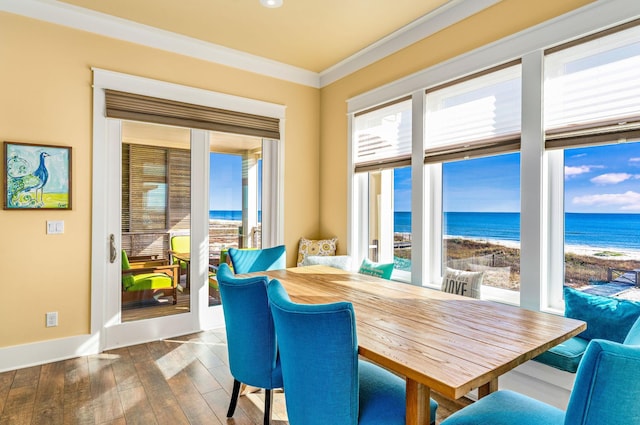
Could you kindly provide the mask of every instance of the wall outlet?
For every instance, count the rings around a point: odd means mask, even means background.
[[[58,326],[58,312],[47,312],[46,315],[46,327],[54,327]]]

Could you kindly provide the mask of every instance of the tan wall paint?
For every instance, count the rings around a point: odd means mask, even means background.
[[[193,59],[5,13],[0,13],[0,57],[3,65],[0,69],[0,140],[41,143],[73,147],[73,209],[69,211],[0,211],[2,282],[5,289],[0,318],[0,347],[4,347],[89,333],[90,327],[91,193],[92,183],[92,67],[101,68],[286,105],[285,152],[285,235],[289,264],[294,264],[299,236],[316,233],[319,225],[319,90]],[[61,235],[45,235],[46,220],[65,220],[65,233]],[[46,311],[59,311],[59,327],[45,328]]]
[[[504,0],[492,7],[412,45],[326,87],[321,89],[320,186],[320,233],[326,235],[336,235],[342,243],[338,245],[339,253],[346,253],[347,225],[347,181],[348,177],[347,160],[347,100],[353,97],[435,65],[585,5],[592,0],[536,0]]]

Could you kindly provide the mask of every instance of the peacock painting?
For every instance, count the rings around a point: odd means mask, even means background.
[[[9,142],[5,142],[6,186],[5,209],[70,209],[70,148],[44,145],[32,145]]]

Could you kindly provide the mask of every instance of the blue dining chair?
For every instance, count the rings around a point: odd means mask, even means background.
[[[261,276],[246,278],[236,278],[227,264],[221,264],[216,275],[224,313],[230,371],[234,379],[234,384],[227,417],[233,417],[242,385],[247,385],[265,389],[264,425],[271,424],[272,390],[283,387],[283,383],[280,362],[277,352],[275,333],[272,317],[269,308],[266,287],[268,280],[266,276]]]
[[[404,425],[406,414],[405,380],[386,370],[369,362],[359,360],[355,316],[352,304],[347,302],[327,304],[297,304],[292,302],[281,283],[275,279],[269,282],[267,289],[276,332],[281,360],[289,425],[365,425],[369,424]],[[431,424],[435,423],[437,403],[431,399]]]
[[[636,401],[640,390],[640,348],[636,345],[627,345],[605,340],[593,339],[589,344],[577,370],[575,381],[566,412],[562,410],[518,393],[506,390],[498,391],[487,396],[449,416],[441,425],[469,425],[482,424],[505,425],[588,425],[640,424],[640,404]]]
[[[275,247],[260,249],[242,249],[230,248],[228,252],[233,268],[233,271],[237,274],[284,269],[286,268],[286,249],[284,245],[275,246]]]

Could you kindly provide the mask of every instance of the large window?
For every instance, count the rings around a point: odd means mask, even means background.
[[[640,133],[640,26],[619,28],[549,51],[545,57],[545,100],[544,107],[546,142],[551,174],[561,176],[551,187],[552,199],[564,204],[551,209],[565,214],[557,220],[562,227],[564,255],[563,276],[559,276],[559,266],[554,281],[591,293],[622,297],[636,297],[634,287],[639,284],[637,270],[640,270],[640,245],[635,236],[640,225],[640,192],[637,187],[640,176],[640,145],[637,141]],[[557,284],[551,289],[556,294],[552,299],[559,300],[561,288]],[[563,187],[563,195],[552,196],[554,192],[560,192]],[[559,252],[552,261],[559,261]]]
[[[367,196],[361,203],[363,227],[363,242],[365,246],[360,249],[361,254],[356,262],[367,256],[372,261],[387,263],[394,263],[394,277],[408,279],[411,269],[411,169],[408,165],[411,161],[411,99],[405,99],[361,113],[355,118],[355,171],[359,176],[359,190]]]
[[[445,268],[484,272],[482,297],[517,303],[531,309],[563,309],[563,286],[568,285],[596,293],[615,295],[640,284],[640,244],[636,237],[640,223],[640,88],[640,20],[618,25],[605,1],[586,8],[591,23],[585,24],[579,13],[562,23],[553,23],[496,44],[452,60],[349,100],[354,148],[360,141],[361,117],[374,111],[370,105],[384,104],[384,96],[412,95],[406,106],[414,120],[411,130],[412,163],[394,167],[411,177],[411,246],[412,270],[411,283],[439,288]],[[399,183],[383,166],[363,179],[354,153],[351,193],[351,248],[363,245],[363,236],[371,233],[370,226],[362,226],[359,219],[371,223],[373,215],[362,211],[363,197],[373,206],[372,180],[387,181],[388,188]],[[571,20],[583,29],[565,35],[571,42],[553,38],[554,29],[564,30]],[[391,194],[383,205],[397,217]],[[424,151],[424,167],[416,162],[419,152]],[[592,25],[592,33],[585,37],[588,25]]]
[[[521,64],[511,64],[426,91],[425,145],[425,165],[441,174],[442,185],[441,230],[441,276],[446,268],[483,274],[483,285],[504,290],[519,290],[520,240],[520,156],[517,152],[520,144],[521,100]],[[432,192],[437,188],[426,188]],[[430,194],[430,199],[438,194]]]

